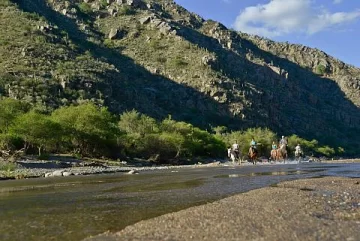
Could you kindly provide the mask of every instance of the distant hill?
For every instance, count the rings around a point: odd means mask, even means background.
[[[133,109],[159,119],[172,115],[172,119],[185,121],[206,129],[217,126],[226,126],[231,130],[239,130],[251,127],[267,127],[281,135],[295,134],[310,139],[314,138],[326,144],[351,148],[354,153],[360,151],[360,69],[346,64],[319,50],[300,45],[280,43],[228,29],[220,23],[204,19],[169,0],[148,1],[134,0],[12,0],[1,0],[0,8],[0,95],[27,100],[38,108],[50,111],[60,106],[81,103],[89,100],[97,104],[107,106],[114,114]]]

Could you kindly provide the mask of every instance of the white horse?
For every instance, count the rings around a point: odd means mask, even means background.
[[[228,148],[227,153],[228,151],[228,156],[232,162],[233,163],[235,163],[237,160],[240,165],[241,161],[240,157],[239,152],[236,152],[231,149],[233,148]]]
[[[297,161],[300,162],[303,156],[303,153],[301,149],[297,150],[295,152],[295,159],[299,160]]]

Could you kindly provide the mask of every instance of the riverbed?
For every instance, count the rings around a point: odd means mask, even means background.
[[[129,175],[122,173],[118,173],[102,175],[61,177],[3,181],[0,184],[0,240],[78,240],[107,231],[118,231],[139,221],[152,218],[167,213],[181,210],[193,206],[204,204],[243,192],[273,185],[283,181],[307,178],[318,178],[326,176],[360,177],[360,163],[304,163],[302,164],[243,166],[222,165],[218,167],[190,168],[160,170],[141,172],[137,175]]]

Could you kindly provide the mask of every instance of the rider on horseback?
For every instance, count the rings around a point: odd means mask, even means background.
[[[285,145],[286,147],[288,143],[285,137],[283,135],[279,143],[281,145]]]
[[[278,159],[277,154],[277,145],[274,140],[272,143],[271,149],[272,149],[270,153],[270,160],[275,161]]]
[[[256,148],[257,143],[254,139],[253,137],[250,143],[250,147],[249,152],[250,154],[251,150],[255,152],[257,152],[257,146]]]
[[[256,147],[257,143],[254,139],[253,137],[250,143],[250,146],[248,155],[250,159],[251,163],[252,162],[255,166],[257,161],[257,156],[258,152]]]
[[[297,146],[295,148],[295,155],[296,157],[301,156],[302,156],[303,153],[301,148],[299,144],[297,144]]]
[[[275,141],[273,141],[272,146],[272,150],[276,150],[277,149],[277,145],[276,145]]]
[[[232,150],[234,153],[237,159],[239,156],[239,145],[237,141],[237,139],[234,144],[232,146]]]

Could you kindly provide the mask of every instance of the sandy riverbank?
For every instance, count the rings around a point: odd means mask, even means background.
[[[360,234],[360,178],[355,179],[332,177],[299,180],[280,183],[275,187],[263,188],[234,196],[212,203],[183,210],[179,212],[168,214],[132,225],[117,233],[107,233],[86,239],[88,241],[141,240],[267,240],[323,240],[341,240],[354,241],[359,240]]]
[[[16,162],[16,168],[10,171],[4,170],[0,170],[0,180],[32,178],[47,177],[55,177],[77,175],[90,175],[112,173],[121,172],[134,174],[145,171],[163,170],[172,169],[207,167],[211,167],[229,164],[223,160],[219,161],[215,160],[212,162],[202,164],[180,165],[151,165],[148,163],[143,164],[135,163],[112,165],[115,162],[92,162],[76,160],[72,162],[64,161],[45,161],[30,159],[24,159]]]
[[[0,180],[15,179],[33,178],[57,176],[82,175],[87,175],[102,174],[120,172],[127,172],[134,171],[138,172],[156,170],[187,168],[208,167],[220,166],[239,165],[238,163],[233,163],[226,160],[220,160],[208,161],[204,164],[181,165],[173,166],[156,166],[127,164],[114,166],[107,162],[103,162],[98,165],[92,165],[88,162],[73,159],[73,162],[65,161],[44,161],[33,159],[24,159],[17,162],[17,169],[10,171],[0,170]],[[341,160],[335,160],[321,161],[324,163],[359,163],[360,159],[345,159]],[[276,164],[267,162],[258,162],[258,165],[263,165]],[[240,164],[244,166],[252,165],[250,162]],[[288,161],[287,164],[297,164],[297,162]],[[83,166],[79,166],[79,164],[83,164]],[[283,163],[276,163],[279,164]]]

